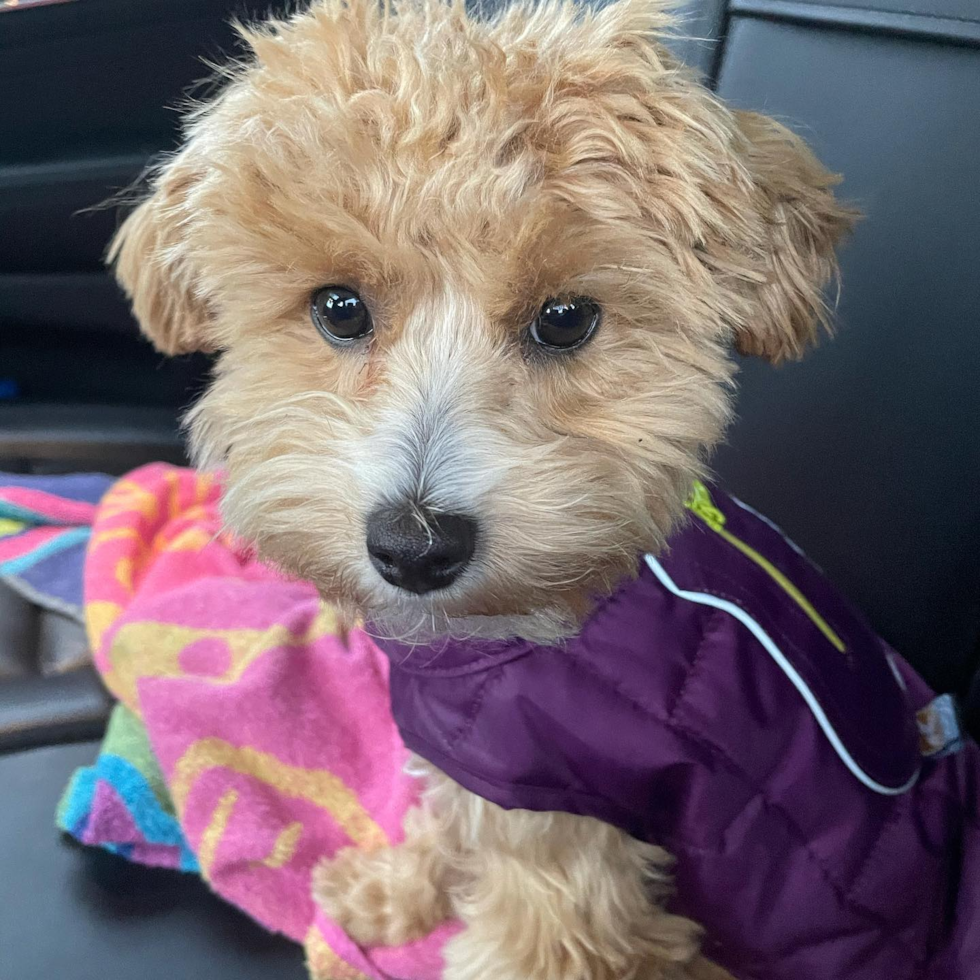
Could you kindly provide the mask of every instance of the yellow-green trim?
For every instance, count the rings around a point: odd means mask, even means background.
[[[722,511],[714,505],[707,487],[699,481],[695,481],[691,494],[685,503],[686,507],[715,532],[765,571],[794,601],[835,648],[842,653],[846,652],[846,646],[841,639],[794,584],[775,566],[761,554],[725,528],[726,518]]]

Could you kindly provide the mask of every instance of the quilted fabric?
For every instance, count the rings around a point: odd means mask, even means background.
[[[577,636],[556,647],[511,642],[443,641],[424,649],[381,640],[392,662],[391,685],[394,714],[406,744],[471,790],[505,807],[573,812],[611,822],[640,838],[663,845],[676,856],[676,908],[707,927],[707,953],[739,977],[757,980],[968,980],[980,959],[980,828],[977,815],[980,754],[974,742],[948,758],[920,760],[914,710],[932,697],[923,684],[776,528],[720,491],[699,486],[690,500],[691,517],[659,560],[648,555],[635,578],[598,607]]]

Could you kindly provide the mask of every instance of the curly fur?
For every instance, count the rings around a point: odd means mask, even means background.
[[[833,179],[791,132],[765,117],[729,110],[676,63],[658,39],[670,21],[661,0],[625,0],[596,11],[567,2],[517,3],[489,20],[470,15],[458,0],[406,0],[395,8],[368,0],[320,0],[292,18],[241,30],[252,56],[228,69],[222,93],[188,115],[185,145],[154,175],[150,193],[123,224],[109,254],[145,333],[165,352],[218,351],[214,381],[188,422],[198,460],[227,470],[226,518],[267,559],[312,582],[353,621],[361,615],[399,635],[468,634],[553,638],[573,631],[594,598],[634,571],[636,553],[660,549],[730,415],[733,347],[777,361],[800,356],[826,319],[821,290],[835,270],[833,248],[854,217],[832,198]],[[402,856],[345,857],[319,874],[319,896],[361,938],[400,941],[453,911],[470,926],[451,946],[446,977],[498,980],[645,980],[713,969],[696,957],[695,929],[658,911],[648,867],[664,867],[661,855],[601,825],[565,815],[507,814],[438,780]],[[450,588],[419,598],[382,582],[365,554],[365,516],[380,502],[407,495],[429,508],[478,514],[481,530],[476,561]],[[524,341],[526,326],[546,298],[573,295],[595,297],[604,319],[593,341],[570,357],[535,356]],[[376,333],[355,352],[324,344],[309,323],[310,295],[325,283],[355,287],[372,311]],[[422,897],[412,883],[430,881]]]
[[[662,912],[658,906],[669,893],[669,856],[662,849],[635,840],[596,820],[558,813],[508,812],[465,791],[427,764],[418,763],[417,773],[424,776],[428,787],[422,808],[410,815],[404,846],[376,853],[350,850],[319,867],[313,886],[315,898],[356,940],[406,942],[426,934],[453,909],[469,926],[447,947],[447,975],[455,980],[669,980],[721,980],[727,975],[697,956],[699,931],[694,922]]]

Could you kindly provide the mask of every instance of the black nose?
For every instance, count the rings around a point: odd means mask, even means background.
[[[477,524],[472,518],[461,514],[435,513],[423,508],[407,506],[385,506],[374,511],[367,520],[367,548],[371,562],[382,577],[392,585],[417,594],[422,594],[448,587],[455,581],[471,561],[474,553],[477,535]]]

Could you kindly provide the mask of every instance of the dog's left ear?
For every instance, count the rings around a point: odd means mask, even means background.
[[[750,214],[746,224],[752,228],[750,251],[762,267],[755,270],[755,282],[743,278],[741,294],[748,301],[739,322],[735,324],[735,345],[741,353],[761,356],[774,363],[799,358],[817,338],[820,324],[828,325],[823,289],[837,275],[835,248],[857,219],[858,212],[837,202],[832,191],[840,178],[826,170],[800,138],[772,119],[754,113],[736,112],[740,157],[747,177]]]
[[[187,163],[185,150],[157,174],[150,195],[131,212],[117,232],[107,251],[107,260],[113,266],[116,278],[129,298],[140,329],[160,352],[171,355],[214,350],[208,335],[209,313],[205,302],[200,296],[195,268],[183,228],[190,214],[189,193],[199,178],[198,172]]]

